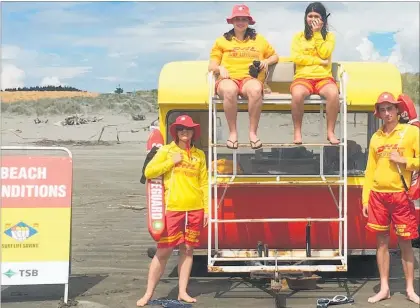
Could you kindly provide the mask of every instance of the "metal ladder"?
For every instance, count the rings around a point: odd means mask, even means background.
[[[225,144],[217,144],[217,129],[216,125],[217,113],[217,104],[221,104],[222,100],[214,94],[215,79],[212,72],[208,74],[209,95],[208,100],[208,130],[209,134],[208,149],[208,187],[209,191],[208,206],[209,219],[208,224],[208,272],[254,272],[263,271],[276,273],[281,272],[324,272],[347,271],[347,252],[348,248],[347,237],[347,112],[346,91],[347,75],[345,71],[340,71],[338,80],[340,85],[340,113],[339,137],[341,141],[339,145],[339,175],[324,175],[324,147],[334,145],[321,143],[303,144],[299,146],[320,147],[320,173],[317,180],[282,180],[280,176],[266,175],[257,175],[259,176],[237,174],[237,150],[233,150],[233,175],[221,175],[217,173],[217,167],[211,168],[217,165],[217,147],[225,147]],[[233,185],[244,185],[252,184],[267,185],[327,185],[338,210],[340,217],[328,218],[279,218],[249,219],[218,219],[218,207],[222,202],[227,188]],[[263,249],[263,253],[256,249],[219,249],[219,224],[228,223],[254,223],[256,222],[282,223],[289,222],[306,222],[306,248],[284,251],[277,249]],[[323,249],[315,250],[310,248],[310,226],[312,222],[339,222],[339,249]],[[263,100],[263,105],[284,104],[291,104],[291,94],[265,94]],[[323,116],[325,100],[319,96],[313,95],[305,99],[305,104],[309,104],[319,106],[320,112],[321,133],[324,133],[324,121]],[[274,148],[294,147],[298,146],[294,144],[279,143],[277,144],[263,144],[264,148]],[[332,184],[339,186],[339,196],[338,201],[331,188]],[[218,203],[218,187],[225,187],[224,191]],[[222,265],[226,261],[237,261],[238,265]],[[299,178],[303,175],[287,175],[281,177],[292,178]],[[321,261],[329,263],[322,265],[312,265],[316,261]],[[239,98],[238,104],[247,104],[246,100]],[[249,182],[251,177],[265,180]],[[247,144],[239,144],[239,148],[251,147]],[[239,265],[242,263],[253,263],[253,265]],[[249,179],[243,181],[244,177]],[[307,178],[312,176],[304,175]]]

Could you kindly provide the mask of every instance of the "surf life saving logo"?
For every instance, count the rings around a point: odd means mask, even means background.
[[[30,238],[38,233],[38,232],[35,228],[30,226],[23,222],[20,222],[9,228],[4,232],[5,234],[19,242],[22,242]]]
[[[14,277],[12,276],[16,275],[16,273],[10,269],[6,272],[2,274],[6,276],[9,278]]]

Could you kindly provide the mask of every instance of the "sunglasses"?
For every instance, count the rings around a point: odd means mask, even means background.
[[[238,22],[248,22],[251,20],[247,17],[236,17],[232,19],[235,21]]]
[[[324,308],[329,306],[330,305],[337,305],[349,303],[354,303],[354,299],[352,298],[348,298],[347,296],[341,295],[336,295],[333,299],[323,298],[317,299],[317,308]]]
[[[176,131],[182,131],[184,130],[191,131],[194,129],[190,127],[180,126],[176,126]]]

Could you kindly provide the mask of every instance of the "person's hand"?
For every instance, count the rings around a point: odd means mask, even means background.
[[[395,151],[390,154],[389,160],[395,163],[404,164],[406,163],[406,159],[400,155],[397,151]]]
[[[330,64],[330,60],[328,59],[324,60],[321,60],[321,65],[326,66],[328,66]]]
[[[364,217],[368,218],[368,207],[367,206],[363,206],[362,212]]]
[[[260,70],[266,70],[268,67],[268,60],[264,60],[260,61],[260,67],[259,65]]]
[[[206,212],[204,215],[203,224],[204,229],[208,224],[208,215]]]
[[[317,18],[317,19],[312,20],[311,27],[312,25],[312,31],[314,32],[318,32],[322,29],[323,25],[323,21],[322,20]]]
[[[221,77],[225,79],[229,78],[229,74],[226,68],[222,66],[219,66],[219,72]]]
[[[172,159],[175,165],[176,164],[177,164],[182,161],[183,158],[181,153],[177,152],[178,153],[174,153],[172,156]]]

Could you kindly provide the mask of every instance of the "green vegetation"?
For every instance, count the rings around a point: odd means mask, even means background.
[[[132,114],[153,112],[157,111],[157,89],[123,93],[123,89],[117,86],[116,93],[106,94],[102,94],[96,97],[78,97],[51,99],[42,99],[35,101],[21,101],[13,103],[1,103],[1,112],[5,112],[13,114],[34,115],[38,116],[55,114],[59,115],[61,114],[66,115],[80,113],[99,113],[105,111],[111,111],[115,113],[123,113]],[[419,83],[420,77],[419,73],[404,73],[402,77],[403,92],[409,95],[413,100],[419,109],[420,102]],[[19,89],[16,91],[28,91],[28,89],[33,89],[33,91],[40,91],[41,87],[25,88]],[[62,89],[66,91],[72,91],[73,87],[55,87],[56,91]]]
[[[411,97],[413,101],[417,106],[418,109],[420,105],[420,95],[419,91],[420,83],[419,84],[420,78],[420,74],[418,73],[413,74],[411,73],[404,73],[406,74],[402,74],[402,80],[403,92]]]

